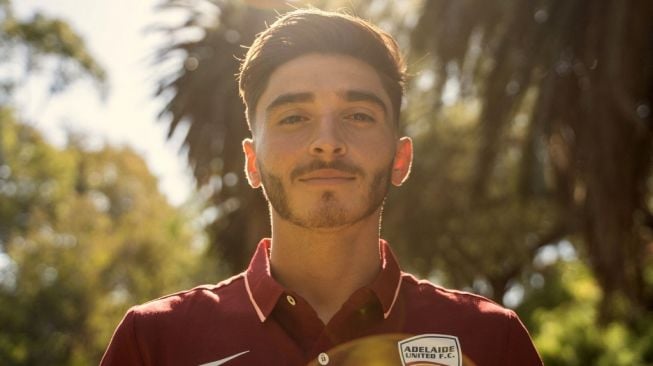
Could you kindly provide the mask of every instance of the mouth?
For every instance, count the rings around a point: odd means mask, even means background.
[[[312,172],[303,176],[297,179],[301,182],[311,185],[332,185],[345,184],[353,181],[356,179],[355,175],[338,170],[332,169],[321,169]]]

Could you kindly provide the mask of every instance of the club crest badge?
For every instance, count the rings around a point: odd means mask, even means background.
[[[402,365],[407,366],[462,366],[462,362],[463,358],[459,341],[457,337],[449,335],[435,334],[423,334],[397,342],[398,346]]]

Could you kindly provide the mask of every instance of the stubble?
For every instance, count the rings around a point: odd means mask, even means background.
[[[301,215],[291,206],[286,187],[281,177],[271,173],[258,161],[258,168],[261,175],[264,193],[269,204],[281,218],[301,227],[315,229],[333,228],[352,225],[374,214],[383,204],[390,186],[391,165],[373,173],[372,178],[367,187],[366,198],[364,202],[364,209],[359,213],[352,213],[347,210],[334,191],[330,190],[323,191],[319,199],[319,203],[307,213]],[[354,174],[364,179],[365,173],[358,167],[341,162],[327,163],[316,160],[307,165],[294,169],[290,176],[291,180],[308,172],[319,169],[335,169]]]

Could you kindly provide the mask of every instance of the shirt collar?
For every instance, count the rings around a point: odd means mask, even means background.
[[[269,258],[271,242],[271,239],[262,239],[259,243],[255,253],[251,260],[245,276],[245,285],[250,300],[261,322],[265,321],[272,311],[280,295],[284,292],[284,288],[272,278]]]
[[[380,248],[381,270],[374,280],[369,286],[377,296],[383,308],[384,318],[388,318],[396,302],[401,285],[401,271],[398,263],[389,245],[385,240],[381,239],[379,244]]]
[[[271,239],[263,239],[259,243],[244,277],[248,296],[261,322],[266,320],[274,308],[279,298],[286,290],[271,276],[270,258]],[[389,316],[398,296],[401,284],[401,272],[398,263],[387,242],[381,239],[379,243],[381,269],[375,279],[368,286],[378,298],[382,306],[385,319]]]

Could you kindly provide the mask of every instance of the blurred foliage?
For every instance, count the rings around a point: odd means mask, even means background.
[[[587,265],[578,260],[556,262],[542,269],[547,282],[531,281],[530,297],[517,309],[522,315],[523,319],[530,331],[546,366],[582,366],[586,365],[607,366],[640,366],[653,364],[653,314],[647,314],[638,319],[637,324],[630,326],[622,322],[612,322],[600,325],[599,315],[602,290]]]
[[[49,93],[56,94],[81,77],[89,77],[104,89],[105,72],[87,51],[82,40],[67,23],[38,14],[26,21],[14,17],[9,0],[0,1],[0,61],[2,90],[0,94],[0,365],[82,365],[97,364],[115,328],[129,306],[206,281],[199,278],[218,278],[217,269],[206,262],[202,254],[203,238],[188,212],[171,206],[158,190],[157,181],[140,157],[129,148],[109,147],[91,149],[85,146],[85,136],[69,133],[67,146],[60,149],[47,143],[38,131],[16,118],[12,93],[30,78],[36,75],[51,80]]]
[[[412,56],[425,60],[422,68],[433,72],[430,123],[441,123],[438,115],[453,97],[461,104],[479,104],[477,132],[467,193],[475,209],[502,198],[517,203],[547,202],[555,219],[550,238],[575,235],[577,249],[584,253],[603,291],[600,318],[607,322],[617,319],[634,321],[645,312],[653,310],[653,290],[644,280],[646,259],[652,255],[647,248],[653,223],[649,198],[653,143],[653,125],[651,115],[653,79],[653,47],[651,43],[653,3],[649,1],[611,1],[598,3],[581,0],[504,1],[492,2],[438,0],[423,2],[418,22],[411,31]],[[509,184],[508,191],[495,189]],[[513,163],[505,170],[507,160]]]
[[[472,190],[473,163],[478,139],[478,108],[460,103],[444,109],[436,124],[411,125],[416,149],[414,166],[410,178],[401,189],[391,192],[384,217],[384,232],[404,262],[421,274],[431,276],[438,282],[458,288],[466,288],[501,301],[510,284],[530,269],[533,258],[541,246],[561,240],[563,232],[555,216],[555,206],[543,196],[523,201],[514,199],[516,167],[518,163],[514,150],[519,149],[520,133],[516,130],[504,148],[514,151],[501,156],[500,169],[492,185],[493,199],[480,202],[473,199]],[[405,118],[412,118],[409,110]],[[405,225],[410,222],[410,229]]]
[[[207,275],[210,267],[203,262],[198,233],[193,228],[187,215],[170,206],[157,188],[157,180],[148,170],[143,160],[130,149],[107,147],[97,150],[85,149],[82,136],[71,136],[68,146],[62,149],[50,146],[34,128],[17,122],[9,109],[0,109],[0,124],[3,133],[0,145],[0,304],[0,365],[80,365],[97,364],[115,327],[128,307],[197,284],[200,275]]]
[[[36,12],[31,19],[25,20],[15,17],[10,0],[1,0],[0,5],[0,51],[2,55],[0,59],[0,66],[12,71],[0,74],[0,104],[8,102],[15,88],[20,86],[31,76],[41,71],[45,71],[42,76],[50,78],[49,92],[55,94],[62,91],[73,82],[83,77],[89,77],[94,81],[102,94],[107,93],[106,76],[104,70],[89,53],[85,46],[83,39],[63,20],[50,18]],[[21,70],[15,66],[20,63],[24,64]]]

